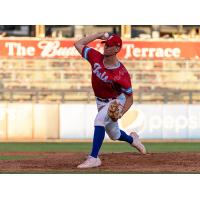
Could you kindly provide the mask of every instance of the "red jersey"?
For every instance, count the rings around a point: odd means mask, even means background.
[[[128,72],[124,66],[120,61],[117,66],[113,68],[106,68],[103,63],[103,61],[104,55],[97,51],[92,48],[85,46],[83,49],[82,54],[83,58],[84,58],[90,62],[92,69],[92,74],[91,78],[92,82],[92,86],[96,97],[103,98],[101,99],[115,98],[121,94],[121,93],[125,93],[127,95],[131,95],[132,93],[132,89],[130,76]]]

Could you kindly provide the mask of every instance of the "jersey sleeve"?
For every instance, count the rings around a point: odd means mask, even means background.
[[[90,47],[86,46],[85,46],[82,51],[82,57],[91,63],[95,62],[95,61],[101,54],[101,53]]]
[[[123,75],[125,76],[122,76],[118,83],[120,86],[121,92],[129,96],[131,96],[133,92],[133,89],[132,88],[130,74],[129,76],[128,72]]]

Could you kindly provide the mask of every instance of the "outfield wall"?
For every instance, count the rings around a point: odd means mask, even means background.
[[[93,122],[97,112],[95,104],[43,104],[21,103],[2,103],[0,106],[0,140],[15,140],[26,139],[30,140],[41,139],[91,139],[93,135]],[[135,130],[139,133],[140,137],[144,139],[200,139],[200,105],[189,105],[185,104],[171,105],[165,105],[139,104],[133,106],[124,116],[121,120],[119,120],[120,127],[128,132]]]

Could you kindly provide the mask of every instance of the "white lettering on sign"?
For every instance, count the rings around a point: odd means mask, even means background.
[[[19,42],[21,41],[8,41],[4,43],[5,47],[8,51],[8,56],[17,56],[21,57],[32,56],[37,56],[43,58],[48,58],[61,57],[66,58],[70,57],[75,58],[75,57],[79,58],[81,56],[80,55],[73,45],[72,43],[65,43],[61,41],[57,40],[42,40],[40,41],[34,42],[32,45],[29,41],[29,43],[25,43],[25,41]],[[133,44],[134,43],[126,43],[122,46],[125,51],[125,52],[122,59],[127,59],[138,58],[145,59],[168,58],[180,58],[182,51],[181,53],[181,48],[175,47],[175,48],[168,46],[170,47],[144,47],[145,43],[140,47],[137,46],[137,43]],[[104,48],[101,44],[97,43],[96,44],[95,49],[102,53],[103,53]],[[160,45],[162,45],[161,42]]]
[[[125,54],[124,58],[126,59],[134,57],[137,58],[171,58],[179,58],[181,54],[181,49],[179,48],[146,48],[148,47],[143,48],[135,47],[135,45],[133,44],[124,44],[123,47],[124,50],[125,48]]]
[[[78,52],[75,48],[74,46],[70,47],[61,47],[60,45],[60,41],[41,41],[38,43],[38,47],[43,50],[41,52],[41,57],[47,57],[51,58],[57,56],[69,57],[70,56],[80,56]]]
[[[28,47],[22,46],[22,44],[18,42],[6,42],[5,45],[6,48],[8,48],[8,56],[34,56],[35,52],[35,48],[31,46]]]

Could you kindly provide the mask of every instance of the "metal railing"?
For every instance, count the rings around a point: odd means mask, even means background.
[[[58,102],[62,103],[70,101],[83,101],[88,103],[96,101],[92,90],[39,90],[33,89],[29,90],[23,89],[8,89],[4,90],[0,89],[0,101],[15,102],[34,102],[38,103],[41,102]],[[169,103],[186,103],[191,104],[196,103],[200,103],[200,91],[198,90],[159,90],[145,91],[139,90],[134,92],[134,102],[143,103],[154,103],[158,102],[166,104]]]

